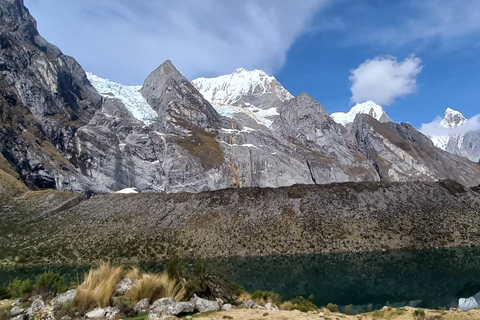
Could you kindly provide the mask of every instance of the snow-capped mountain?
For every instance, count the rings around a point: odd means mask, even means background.
[[[330,115],[334,121],[345,126],[345,125],[349,123],[353,123],[357,114],[367,114],[371,116],[381,122],[390,122],[392,121],[387,115],[382,107],[374,102],[370,100],[362,103],[358,103],[352,107],[350,111],[346,113],[342,112],[335,112]]]
[[[255,119],[258,123],[270,127],[275,116],[278,116],[278,105],[293,98],[291,94],[277,81],[275,77],[267,75],[264,71],[255,69],[256,70],[249,71],[243,68],[238,68],[232,74],[224,75],[214,78],[199,78],[192,81],[192,83],[195,87],[214,108],[222,115],[230,117],[235,113],[244,113]]]
[[[148,125],[154,122],[158,118],[158,114],[151,107],[139,91],[143,86],[128,86],[113,82],[107,79],[102,78],[86,71],[87,78],[90,82],[102,96],[110,98],[116,98],[122,101],[128,111],[130,111],[134,117]]]
[[[432,141],[436,147],[454,154],[465,157],[475,162],[480,162],[480,135],[479,128],[480,126],[475,124],[479,120],[476,118],[466,119],[461,112],[450,108],[445,109],[444,119],[436,123],[434,122],[429,125],[435,127],[423,131]]]

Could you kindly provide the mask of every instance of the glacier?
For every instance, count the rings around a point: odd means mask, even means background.
[[[330,115],[334,121],[344,126],[349,123],[353,123],[357,114],[367,114],[371,116],[381,122],[390,122],[392,121],[387,115],[382,107],[371,100],[362,103],[358,103],[352,107],[350,111],[346,113],[344,112],[335,112]]]
[[[120,84],[100,77],[91,73],[86,72],[87,78],[101,96],[109,98],[116,98],[122,101],[122,102],[130,113],[138,120],[142,121],[145,125],[150,125],[158,119],[158,115],[156,111],[152,109],[140,92],[139,92],[142,86],[129,86]]]

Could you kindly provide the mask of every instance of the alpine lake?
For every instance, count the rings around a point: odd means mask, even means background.
[[[406,250],[380,252],[336,253],[305,255],[217,258],[206,260],[206,266],[238,282],[248,293],[256,290],[273,291],[280,294],[285,301],[298,296],[314,296],[313,301],[317,306],[324,306],[330,303],[336,303],[342,312],[346,305],[352,304],[356,312],[367,311],[369,306],[377,310],[388,303],[395,307],[406,306],[427,308],[458,307],[459,298],[468,298],[480,292],[480,248],[456,248],[452,249]],[[73,281],[82,281],[85,274],[91,266],[72,265],[42,266],[0,269],[0,285],[6,285],[15,278],[24,279],[29,278],[33,280],[35,276],[47,270],[57,271],[64,275],[67,284]],[[165,263],[150,263],[140,264],[141,269],[154,272],[164,271]],[[192,267],[195,261],[185,261],[188,267]]]

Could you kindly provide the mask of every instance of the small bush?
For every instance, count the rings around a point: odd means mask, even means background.
[[[168,261],[166,265],[166,271],[169,277],[169,278],[173,279],[182,280],[187,277],[187,272],[184,264],[180,261],[174,258]]]
[[[10,318],[10,312],[4,309],[0,309],[0,320],[9,320]]]
[[[251,294],[251,299],[261,305],[265,305],[267,303],[271,303],[277,305],[279,305],[282,301],[281,297],[279,294],[275,293],[272,291],[267,291],[257,290]]]
[[[371,302],[369,305],[368,303],[367,310],[369,312],[371,312],[373,309],[373,305]]]
[[[294,305],[294,309],[296,309],[302,312],[314,311],[318,310],[318,308],[312,301],[308,300],[301,296],[299,296],[291,300]]]
[[[9,283],[7,287],[8,295],[12,298],[18,298],[23,297],[27,295],[32,292],[33,288],[29,279],[22,281],[17,278],[16,279]]]
[[[336,304],[328,303],[326,307],[330,312],[336,312],[338,313],[339,311],[338,306]]]
[[[159,274],[143,273],[138,280],[126,294],[126,297],[131,298],[136,301],[139,301],[147,297],[151,303],[160,298],[168,297],[172,297],[179,301],[183,299],[185,295],[185,290],[181,282],[170,278],[167,273]]]
[[[0,286],[0,300],[7,299],[9,299],[11,297],[9,291],[7,287]]]
[[[278,307],[282,310],[288,310],[286,311],[294,310],[295,306],[292,301],[287,301],[283,303]]]
[[[43,295],[51,293],[57,294],[65,292],[68,288],[64,283],[64,277],[59,274],[50,270],[38,275],[35,279],[35,291],[39,294]]]
[[[350,305],[346,305],[345,308],[345,314],[350,315],[354,315],[353,305],[351,303]]]
[[[418,308],[420,309],[418,309],[414,311],[414,315],[416,319],[424,319],[425,317],[425,313],[424,309]]]
[[[402,315],[406,310],[405,308],[397,308],[396,310],[396,314],[398,315]]]

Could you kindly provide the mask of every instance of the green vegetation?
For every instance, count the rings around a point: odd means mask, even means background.
[[[33,288],[29,279],[22,281],[17,278],[10,283],[8,284],[7,288],[8,294],[10,298],[18,298],[23,297],[33,291]]]
[[[47,294],[52,293],[56,294],[65,292],[68,288],[64,282],[64,277],[59,274],[50,270],[38,275],[35,279],[35,289],[36,293],[43,295]]]
[[[425,313],[424,309],[419,308],[414,311],[414,315],[415,319],[425,319]]]
[[[261,305],[265,305],[267,303],[271,303],[277,305],[277,306],[281,304],[282,300],[280,295],[271,291],[267,291],[257,290],[251,294],[251,299],[257,303]]]
[[[354,315],[353,305],[351,304],[347,305],[345,307],[345,314],[350,315]]]
[[[336,304],[328,303],[326,307],[330,312],[336,312],[338,313],[339,311],[338,306]]]
[[[313,301],[313,297],[311,294],[306,300],[303,296],[298,296],[293,299],[289,301],[287,301],[280,305],[280,309],[285,310],[298,310],[302,312],[315,311],[319,309],[312,301]]]

